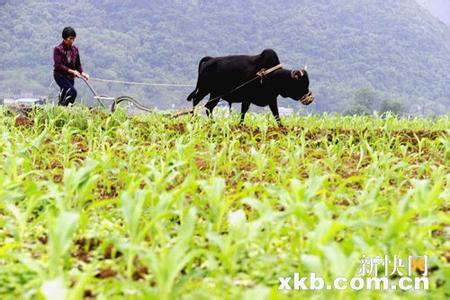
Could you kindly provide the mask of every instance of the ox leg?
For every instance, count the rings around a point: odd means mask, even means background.
[[[212,101],[211,100],[212,99],[213,99],[217,96],[212,94],[211,93],[210,99],[210,102],[209,102],[205,105],[206,111],[207,116],[211,118],[212,118],[213,109],[216,107],[220,100],[221,99],[219,99]]]
[[[205,96],[209,94],[209,91],[202,91],[200,90],[194,95],[193,100],[193,108],[194,108],[202,101]]]
[[[244,122],[245,116],[247,112],[248,111],[250,106],[250,102],[243,101],[242,103],[241,110],[241,115],[240,124],[242,124]]]
[[[277,103],[276,101],[272,103],[269,106],[273,115],[275,118],[279,126],[282,127],[281,119],[280,118]]]

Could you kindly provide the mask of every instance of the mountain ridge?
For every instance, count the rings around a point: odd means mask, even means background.
[[[399,0],[384,9],[379,0],[315,1],[310,0],[254,1],[168,1],[154,0],[150,6],[147,1],[83,0],[73,5],[71,14],[64,12],[65,4],[57,1],[43,1],[38,3],[26,0],[18,0],[13,6],[7,0],[0,13],[3,20],[14,20],[10,22],[1,21],[0,33],[8,38],[0,40],[0,52],[5,54],[0,60],[6,71],[0,78],[0,88],[15,88],[18,82],[25,82],[30,89],[45,90],[51,80],[51,48],[59,41],[61,28],[70,23],[78,30],[77,40],[85,67],[96,77],[136,81],[174,82],[195,83],[198,61],[205,55],[218,56],[232,54],[258,54],[265,48],[274,48],[287,68],[298,68],[307,64],[311,73],[312,89],[316,91],[318,101],[311,109],[317,111],[343,111],[357,90],[367,88],[376,91],[379,97],[401,99],[411,107],[424,104],[437,113],[450,108],[450,76],[446,65],[450,64],[450,30],[437,19],[422,13],[422,8],[413,0]],[[113,86],[98,87],[114,93],[132,93],[159,107],[183,106],[188,90],[158,90]],[[33,54],[26,50],[38,48]]]
[[[446,0],[417,0],[417,2],[425,8],[434,16],[443,22],[450,26],[450,1]]]

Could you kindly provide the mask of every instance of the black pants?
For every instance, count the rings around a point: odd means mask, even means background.
[[[64,106],[68,106],[70,102],[71,103],[74,103],[77,96],[77,91],[74,87],[74,79],[72,79],[66,76],[59,74],[54,73],[54,78],[59,87],[60,87],[60,91],[58,105]]]

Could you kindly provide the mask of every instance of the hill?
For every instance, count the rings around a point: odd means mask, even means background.
[[[423,14],[423,8],[413,0],[400,0],[389,4],[380,0],[342,0],[330,2],[325,0],[241,1],[166,1],[116,0],[83,0],[68,4],[60,1],[41,1],[19,0],[2,2],[0,13],[0,46],[2,71],[0,75],[0,90],[7,94],[31,91],[46,93],[51,79],[51,48],[59,42],[62,28],[70,24],[78,30],[78,43],[86,70],[96,77],[135,81],[195,83],[198,61],[202,56],[244,53],[255,54],[266,48],[274,48],[287,68],[296,68],[307,64],[311,73],[312,88],[316,93],[318,102],[307,110],[322,111],[341,111],[365,101],[358,98],[362,89],[373,93],[371,108],[378,109],[382,100],[399,100],[411,113],[446,113],[450,106],[450,74],[447,69],[450,64],[450,29],[430,14]],[[153,105],[163,108],[188,105],[184,100],[190,89],[128,87],[95,83],[103,93],[135,95]],[[80,82],[79,87],[84,98],[91,97]],[[294,102],[283,100],[283,105],[297,106]]]

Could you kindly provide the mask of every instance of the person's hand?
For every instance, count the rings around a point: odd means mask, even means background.
[[[80,74],[82,75],[81,76],[86,80],[89,80],[90,77],[89,74],[88,74],[84,72]]]
[[[72,70],[71,72],[74,76],[79,78],[83,76],[79,73],[80,72],[76,70]]]

